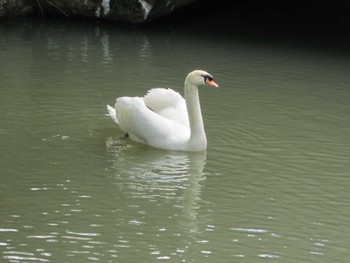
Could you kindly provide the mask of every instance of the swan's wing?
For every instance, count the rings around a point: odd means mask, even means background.
[[[148,92],[144,98],[145,105],[153,111],[158,114],[167,119],[175,121],[187,126],[189,126],[188,116],[187,111],[186,103],[183,97],[177,92],[171,89],[157,88],[148,91]]]
[[[146,105],[144,99],[139,97],[122,97],[117,99],[117,102],[115,106],[116,110],[116,115],[121,129],[125,132],[130,134],[147,144],[162,148],[164,143],[170,144],[172,143],[176,144],[189,138],[190,134],[189,128],[172,120],[170,120],[149,109]]]
[[[149,90],[145,96],[144,95],[144,100],[147,107],[151,108],[153,111],[158,112],[165,108],[170,107],[175,107],[178,102],[183,100],[182,96],[177,92],[171,89],[158,88],[154,88],[154,89]]]

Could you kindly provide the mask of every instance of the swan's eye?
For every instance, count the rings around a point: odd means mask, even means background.
[[[202,75],[202,77],[203,77],[205,82],[209,81],[213,81],[213,77],[212,77],[208,75]]]

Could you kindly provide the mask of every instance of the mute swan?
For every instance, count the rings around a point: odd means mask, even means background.
[[[116,99],[115,109],[107,104],[107,109],[111,118],[118,124],[121,130],[128,134],[130,139],[153,147],[170,150],[189,151],[202,151],[206,149],[207,145],[200,105],[198,91],[198,86],[204,84],[217,88],[220,87],[213,80],[213,76],[202,70],[196,70],[189,73],[185,80],[184,88],[185,99],[177,92],[171,89],[157,88],[149,90],[147,94],[143,97],[121,97]]]

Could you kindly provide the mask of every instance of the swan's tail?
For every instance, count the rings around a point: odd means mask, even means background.
[[[119,124],[116,114],[116,110],[112,107],[109,105],[107,105],[107,109],[108,113],[107,115],[109,115],[112,119],[113,121],[119,125]]]

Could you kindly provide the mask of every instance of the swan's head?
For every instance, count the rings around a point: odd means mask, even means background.
[[[187,77],[185,81],[190,83],[191,84],[196,86],[203,85],[208,85],[217,88],[219,87],[219,85],[213,81],[213,76],[207,72],[202,70],[195,70],[191,72],[190,72]]]

